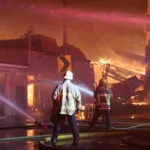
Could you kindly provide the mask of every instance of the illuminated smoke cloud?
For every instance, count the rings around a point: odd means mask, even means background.
[[[145,16],[134,16],[129,14],[117,13],[114,12],[112,13],[97,11],[84,11],[75,9],[67,8],[60,8],[54,9],[46,7],[39,7],[36,5],[26,5],[21,3],[19,4],[11,4],[7,5],[4,3],[0,3],[0,7],[2,8],[2,7],[6,8],[28,12],[45,15],[50,15],[48,16],[54,17],[60,19],[64,18],[68,18],[72,19],[73,18],[90,21],[103,21],[111,23],[132,23],[140,25],[144,26],[142,25],[146,24],[150,24],[150,19]]]

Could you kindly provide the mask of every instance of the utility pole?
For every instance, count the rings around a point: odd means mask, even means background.
[[[67,23],[65,18],[64,17],[62,21],[63,35],[63,44],[64,50],[64,54],[68,54],[67,45]],[[62,0],[63,9],[64,8],[66,8],[66,0]]]
[[[144,100],[148,101],[146,100],[150,101],[150,26],[148,25],[146,25],[145,31],[146,37],[146,41],[145,54],[146,70],[145,76],[144,87]],[[150,20],[150,0],[147,0],[147,9],[146,18],[147,16]]]
[[[29,27],[27,31],[28,45],[28,65],[30,64],[30,60],[31,46],[31,35],[33,34],[34,30],[32,26],[29,26]]]
[[[62,18],[62,33],[63,31],[62,35],[63,33],[62,37],[63,45],[63,50],[61,54],[58,58],[58,70],[59,72],[63,72],[63,73],[68,70],[72,71],[70,70],[72,70],[71,61],[71,55],[69,55],[68,49],[67,45],[68,47],[67,34],[67,20],[64,18]],[[62,5],[63,9],[66,8],[66,1],[64,0],[62,0]]]

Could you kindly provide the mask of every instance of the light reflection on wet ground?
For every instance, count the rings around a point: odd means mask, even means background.
[[[34,141],[29,142],[25,141],[26,142],[14,142],[2,143],[0,147],[0,150],[38,150],[39,148],[38,147],[38,143],[36,142],[32,142]]]
[[[34,141],[30,139],[29,139],[25,141],[20,140],[16,141],[2,142],[0,144],[0,150],[39,150],[39,141],[42,140],[42,136],[41,139],[37,139]],[[47,130],[35,129],[25,130],[27,129],[13,129],[9,130],[0,130],[0,138],[7,138],[23,136],[29,136],[27,137],[38,135],[46,134],[50,134],[51,133],[51,129]],[[130,148],[124,145],[122,141],[123,135],[111,135],[113,136],[105,137],[105,136],[98,140],[99,144],[103,144],[100,146],[105,147],[105,145],[110,145],[114,146],[123,147],[120,149],[125,150],[140,150],[137,148]],[[85,124],[85,126],[80,127],[82,131],[86,129],[88,131],[90,130],[87,124]],[[118,128],[120,126],[126,126],[126,124],[117,124]],[[98,132],[102,132],[106,133],[110,131],[98,130]],[[147,129],[147,127],[144,129],[149,130],[150,130],[149,126]],[[83,142],[84,140],[81,140],[81,144]],[[88,141],[89,140],[85,141],[88,142]],[[71,140],[70,143],[71,145]],[[103,150],[102,148],[101,150]]]
[[[38,150],[38,142],[40,141],[34,141],[30,140],[24,141],[21,140],[17,141],[12,141],[0,143],[0,150]],[[28,136],[28,137],[37,135],[42,134],[49,134],[50,131],[46,130],[48,131],[43,131],[39,129],[34,129],[26,130],[20,129],[16,129],[14,130],[5,130],[1,131],[0,129],[0,137],[3,138],[9,138],[23,136]]]
[[[42,134],[46,134],[44,133],[49,134],[50,131],[48,130],[32,129],[28,130],[22,129],[13,129],[15,130],[12,129],[10,130],[0,130],[0,138],[7,138],[12,137],[27,136],[32,136]]]

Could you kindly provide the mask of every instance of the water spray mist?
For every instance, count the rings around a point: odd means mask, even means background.
[[[1,95],[0,96],[0,101],[1,101],[15,110],[25,117],[27,118],[33,122],[35,121],[35,119],[25,112],[15,104],[13,103],[9,100]]]

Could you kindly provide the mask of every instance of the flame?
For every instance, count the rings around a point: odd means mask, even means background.
[[[135,119],[135,115],[133,115],[129,118],[134,119]]]
[[[34,104],[34,84],[28,84],[27,87],[27,103],[29,107],[32,107]]]
[[[111,60],[112,59],[101,59],[97,61],[92,61],[89,63],[94,64],[100,66],[104,64],[110,64]]]
[[[147,102],[132,102],[132,104],[138,106],[149,105]]]
[[[103,57],[105,58],[101,58],[97,61],[92,61],[91,64],[93,65],[95,77],[95,83],[98,83],[99,80],[102,75],[103,70],[104,70],[106,65],[109,64],[110,64],[112,70],[113,70],[119,74],[120,74],[125,78],[129,78],[136,75],[137,77],[141,79],[141,78],[145,76],[146,68],[145,64],[142,63],[134,60],[128,61],[122,58],[118,57],[111,58],[107,58]],[[115,80],[111,77],[108,77],[107,81],[110,83],[114,83],[119,82]]]
[[[111,60],[112,59],[105,60],[107,59],[100,59],[99,62],[103,64],[110,64]]]

